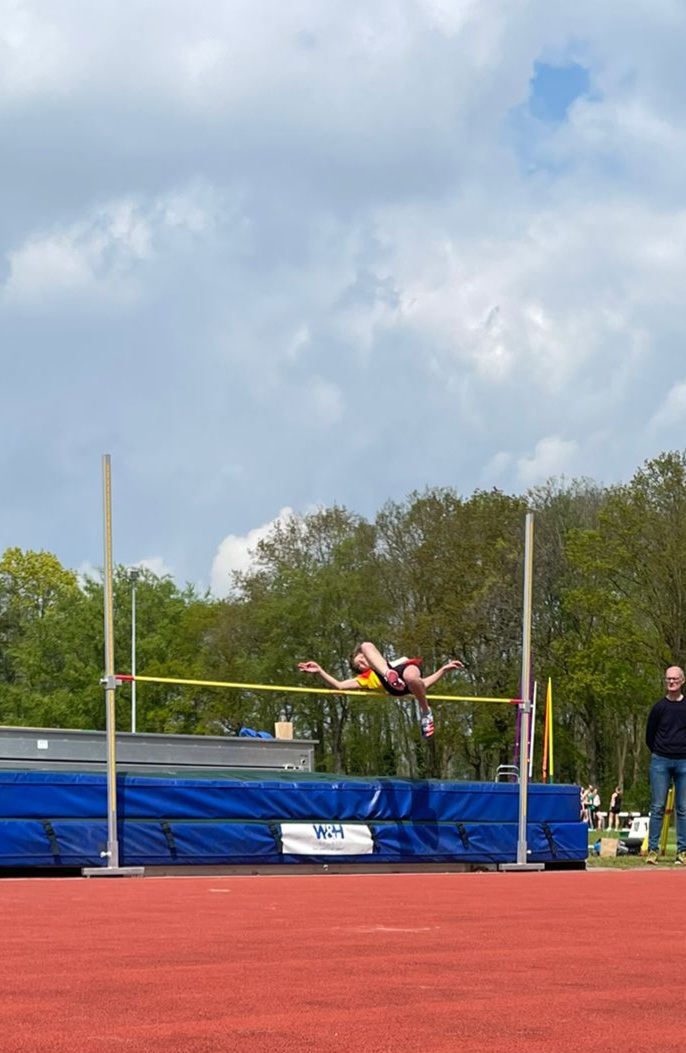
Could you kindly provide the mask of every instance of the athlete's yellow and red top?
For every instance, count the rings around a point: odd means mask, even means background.
[[[409,694],[408,688],[404,688],[399,691],[390,687],[386,680],[371,667],[355,675],[355,678],[362,689],[373,691],[383,690],[390,694],[398,695]],[[403,657],[389,663],[390,668],[394,669],[402,679],[405,668],[410,665],[415,665],[421,670],[422,658],[411,658]]]
[[[383,687],[382,682],[375,670],[369,668],[358,674],[355,678],[362,689],[374,691],[379,691]]]

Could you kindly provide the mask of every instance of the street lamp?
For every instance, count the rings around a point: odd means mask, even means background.
[[[136,673],[136,584],[141,572],[139,568],[130,568],[128,572],[128,579],[131,585],[131,674],[133,678],[131,682],[131,729],[132,733],[136,733],[136,683],[135,679]]]

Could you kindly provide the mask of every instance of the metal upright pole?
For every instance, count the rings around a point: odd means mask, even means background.
[[[534,518],[532,512],[527,512],[525,524],[524,570],[524,585],[521,688],[520,692],[522,717],[520,739],[521,746],[520,751],[520,802],[517,859],[518,864],[527,863],[527,834],[526,827],[528,812],[528,755],[529,729],[531,706],[531,631],[533,580],[533,538]]]
[[[115,744],[116,726],[114,658],[113,604],[111,505],[111,458],[107,453],[103,458],[103,506],[104,528],[104,620],[105,642],[105,678],[107,766],[108,827],[107,856],[107,866],[117,868],[119,865],[119,849],[117,833],[116,780],[116,749]]]
[[[527,829],[529,764],[528,759],[530,714],[531,710],[531,631],[533,600],[533,536],[534,514],[528,511],[525,522],[524,551],[524,571],[522,637],[522,661],[519,710],[521,715],[520,735],[519,792],[519,812],[517,854],[517,864],[503,864],[499,869],[506,870],[524,869],[537,870],[543,869],[543,864],[528,863]]]
[[[131,729],[132,733],[136,733],[136,683],[135,679],[136,671],[136,585],[134,580],[132,591],[132,638],[131,643],[132,647],[131,662],[131,672],[133,677],[131,691],[131,705],[132,709],[131,716]]]
[[[113,583],[111,503],[111,457],[106,453],[102,459],[104,539],[104,606],[105,672],[102,682],[105,689],[107,772],[107,850],[101,854],[106,860],[106,867],[84,868],[81,873],[85,876],[137,876],[145,873],[143,868],[120,868],[119,863],[119,845],[117,833],[116,766],[116,711],[115,704],[116,684],[114,660]]]
[[[136,734],[137,712],[136,679],[136,586],[139,575],[138,569],[132,568],[129,572],[129,579],[131,583],[131,617],[132,621],[131,636],[131,674],[133,678],[131,682],[131,732]]]

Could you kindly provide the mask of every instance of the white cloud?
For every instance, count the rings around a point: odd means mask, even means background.
[[[88,579],[99,583],[102,579],[102,569],[89,561],[83,561],[78,567],[76,572],[79,583],[82,588]]]
[[[30,4],[5,2],[0,10],[0,99],[16,97],[23,99],[49,91],[59,91],[67,79],[70,51],[64,31],[57,25],[58,15],[51,21],[44,12],[32,11]]]
[[[173,567],[169,566],[162,556],[153,556],[133,562],[129,567],[148,570],[158,578],[170,577],[174,579],[175,573]],[[103,577],[102,566],[97,566],[88,561],[84,561],[77,569],[77,575],[82,582],[88,579],[101,582]]]
[[[210,579],[211,590],[217,597],[227,597],[231,591],[231,575],[235,572],[246,572],[251,566],[253,553],[258,543],[267,536],[278,522],[283,522],[293,515],[293,508],[283,507],[273,520],[261,526],[252,529],[244,536],[230,534],[220,543],[212,564]]]
[[[5,307],[28,307],[77,297],[81,302],[111,300],[120,304],[131,298],[137,291],[136,268],[163,252],[170,236],[179,230],[193,234],[203,233],[215,220],[219,204],[206,184],[192,184],[183,191],[175,190],[152,201],[127,198],[110,201],[93,209],[82,219],[68,225],[57,224],[49,231],[29,235],[22,245],[8,252],[9,271],[0,302]]]
[[[579,451],[578,444],[574,441],[561,439],[559,436],[553,435],[544,438],[537,442],[533,455],[529,457],[522,457],[517,460],[517,467],[518,475],[521,482],[526,488],[545,482],[549,478],[561,475],[574,470],[575,462]]]
[[[672,429],[676,426],[681,427],[686,415],[686,381],[681,381],[672,386],[660,406],[654,414],[649,423],[649,429],[659,432],[664,429]],[[681,441],[676,444],[681,446]]]
[[[286,346],[285,357],[289,360],[295,362],[300,359],[302,354],[311,344],[311,335],[310,326],[306,323],[298,326],[291,340]]]
[[[506,451],[499,451],[488,461],[483,470],[482,475],[482,485],[487,487],[499,482],[510,468],[513,462],[513,458],[512,454]]]
[[[162,556],[151,556],[134,562],[131,566],[136,568],[148,570],[158,578],[174,577],[175,573],[173,567],[169,566]]]
[[[312,416],[322,424],[331,425],[338,423],[342,419],[344,406],[342,394],[338,386],[322,378],[313,378],[308,396],[306,401],[305,412],[309,412]]]
[[[398,213],[386,220],[386,238],[394,247],[397,268],[392,271],[401,291],[403,323],[441,356],[443,373],[470,371],[488,387],[510,385],[518,377],[544,395],[562,397],[572,383],[578,398],[594,392],[586,380],[614,363],[613,372],[624,374],[636,367],[645,347],[646,312],[661,304],[664,309],[679,310],[682,295],[680,275],[686,271],[686,230],[683,213],[663,215],[627,201],[592,205],[571,200],[555,209],[524,217],[520,236],[494,242],[492,236],[460,239],[458,218],[450,243],[442,230],[440,214],[427,210],[423,218],[424,238],[417,237],[415,211],[408,225]],[[410,240],[417,247],[413,258],[409,251]]]

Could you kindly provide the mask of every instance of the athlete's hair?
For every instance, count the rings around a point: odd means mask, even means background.
[[[358,672],[357,668],[355,664],[356,659],[363,653],[361,644],[357,644],[350,654],[349,659],[349,663],[350,667],[353,672]]]

